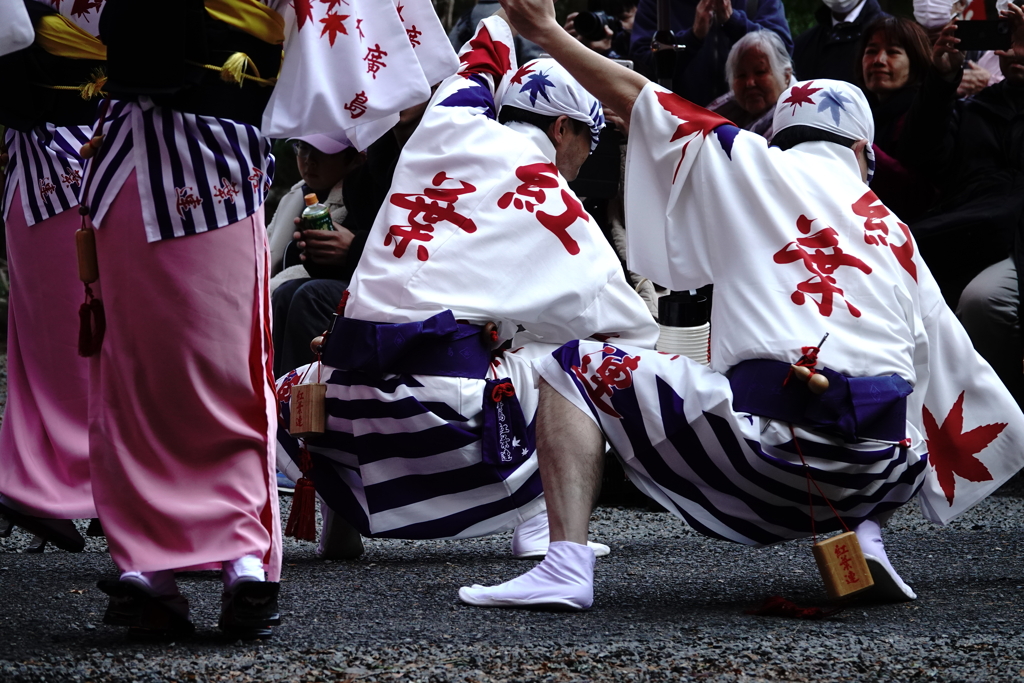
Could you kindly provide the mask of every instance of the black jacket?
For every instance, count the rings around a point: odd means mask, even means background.
[[[856,62],[858,50],[863,31],[872,20],[885,14],[876,0],[868,0],[854,22],[843,22],[833,27],[831,10],[823,4],[814,15],[818,24],[796,37],[793,55],[795,74],[799,80],[826,78],[852,82],[855,71],[859,66]]]
[[[947,83],[932,70],[927,77],[912,107],[901,137],[899,155],[905,165],[929,177],[940,190],[942,199],[936,208],[911,225],[925,259],[934,273],[947,300],[955,304],[964,286],[984,268],[1012,253],[1024,226],[1024,88],[1015,88],[1003,81],[966,100],[956,100],[957,83]]]

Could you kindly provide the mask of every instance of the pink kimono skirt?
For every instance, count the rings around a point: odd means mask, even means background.
[[[263,557],[270,581],[280,580],[281,544],[272,435],[276,428],[275,395],[272,375],[267,250],[262,210],[236,223],[207,233],[150,243],[146,239],[136,177],[134,171],[117,195],[96,235],[100,279],[94,289],[105,307],[107,327],[101,349],[92,362],[89,428],[89,453],[95,501],[114,561],[122,571],[151,571],[203,566],[253,554]]]
[[[28,514],[48,518],[71,519],[95,517],[88,456],[88,362],[77,354],[78,310],[85,294],[78,276],[74,232],[82,222],[76,206],[33,226],[27,226],[20,197],[16,194],[6,221],[10,282],[8,317],[8,393],[0,435],[0,491],[5,503]]]

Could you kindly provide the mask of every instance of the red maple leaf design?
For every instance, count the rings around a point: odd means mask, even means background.
[[[404,18],[402,14],[402,12],[404,9],[404,5],[400,4],[396,5],[396,10],[401,21],[404,23]]]
[[[992,477],[988,469],[974,455],[979,453],[995,440],[1008,423],[997,423],[979,426],[963,434],[963,412],[964,392],[961,392],[942,425],[938,426],[936,420],[926,406],[923,410],[923,421],[926,433],[926,441],[932,466],[935,470],[941,487],[949,504],[952,505],[955,493],[955,475],[972,482],[992,481]]]
[[[469,43],[471,49],[460,57],[461,66],[459,72],[465,79],[476,73],[491,73],[495,78],[499,78],[510,69],[510,50],[505,44],[498,41],[494,41],[486,27],[482,27],[479,32]]]
[[[336,7],[342,3],[348,5],[347,0],[320,0],[320,2],[328,5],[327,12],[331,12],[335,10]]]
[[[293,0],[292,5],[295,9],[298,27],[298,30],[302,30],[307,20],[311,22],[313,21],[312,9],[312,0]]]
[[[789,96],[782,103],[791,105],[791,111],[795,113],[796,107],[805,104],[815,104],[810,96],[815,93],[821,90],[821,88],[812,88],[813,81],[808,81],[807,83],[793,88]]]
[[[83,16],[94,9],[100,9],[103,3],[102,0],[75,0],[71,10],[71,15],[77,17]],[[59,5],[59,0],[53,3],[55,7]]]
[[[656,94],[662,107],[673,116],[683,121],[677,128],[669,142],[672,142],[700,131],[705,138],[714,129],[722,125],[731,125],[728,120],[688,101],[671,92],[657,91]],[[687,141],[683,146],[681,156],[674,173],[672,182],[674,183],[683,159],[690,141]]]
[[[346,19],[351,15],[341,15],[334,13],[329,13],[325,18],[320,20],[324,27],[321,36],[328,35],[330,44],[333,48],[336,37],[340,33],[348,36],[348,32],[343,22]]]
[[[523,84],[522,78],[535,71],[526,64],[518,69],[510,81],[510,84]]]

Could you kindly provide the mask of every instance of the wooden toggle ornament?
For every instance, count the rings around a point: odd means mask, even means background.
[[[816,543],[812,546],[812,552],[830,598],[834,600],[846,597],[872,587],[874,583],[855,532],[848,531]]]
[[[318,382],[292,386],[290,400],[290,435],[296,438],[305,438],[325,433],[325,426],[324,407],[326,392],[326,384]]]
[[[320,353],[325,337],[321,335],[312,340],[310,346],[316,357],[317,381],[298,384],[292,387],[289,401],[290,415],[290,434],[295,438],[305,438],[325,433],[325,409],[326,384],[320,382],[320,375],[322,367]]]

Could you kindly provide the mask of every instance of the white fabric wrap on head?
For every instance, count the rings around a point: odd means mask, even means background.
[[[831,132],[853,140],[866,139],[869,143],[866,151],[868,159],[868,184],[873,176],[875,157],[871,144],[874,136],[874,123],[870,107],[862,91],[857,87],[847,82],[827,79],[820,79],[796,83],[781,94],[777,102],[773,122],[773,136],[778,136],[781,131],[794,126],[808,126]]]
[[[501,102],[501,106],[511,106],[530,111],[536,111],[539,115],[556,117],[562,115],[586,123],[591,130],[591,152],[596,147],[601,130],[604,126],[604,118],[600,102],[587,91],[556,61],[545,58],[530,61],[521,67],[512,78]]]

